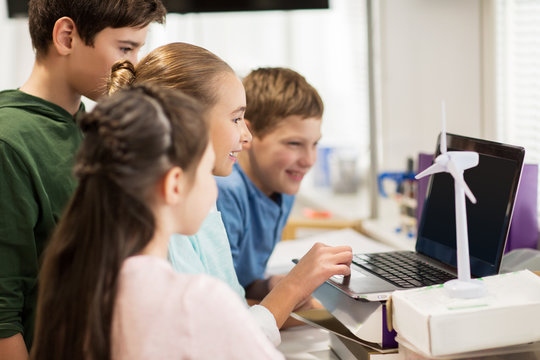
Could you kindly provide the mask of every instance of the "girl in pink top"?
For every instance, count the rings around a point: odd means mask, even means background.
[[[179,92],[140,85],[117,93],[97,104],[93,111],[82,117],[80,124],[85,136],[77,157],[75,171],[79,184],[46,251],[40,278],[36,332],[31,355],[33,359],[246,359],[278,359],[282,357],[257,326],[236,294],[220,281],[203,275],[184,275],[176,273],[165,259],[170,235],[175,232],[194,234],[216,200],[217,190],[212,175],[214,152],[208,141],[208,131],[201,106],[197,101]]]

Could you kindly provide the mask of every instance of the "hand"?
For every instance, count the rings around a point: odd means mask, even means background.
[[[288,274],[275,284],[267,296],[262,300],[260,304],[265,307],[274,315],[278,328],[281,327],[293,309],[306,300],[316,288],[333,275],[350,275],[350,264],[352,260],[352,249],[348,246],[343,246],[331,247],[317,242],[311,249]]]
[[[308,298],[314,290],[330,277],[334,275],[350,275],[350,266],[352,259],[352,248],[349,246],[341,246],[331,247],[317,242],[289,273],[283,280],[294,284],[293,287],[298,293],[301,302]]]

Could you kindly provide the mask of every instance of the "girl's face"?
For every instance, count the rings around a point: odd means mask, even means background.
[[[199,229],[203,221],[216,201],[217,197],[217,188],[215,180],[212,174],[215,162],[213,147],[209,144],[195,171],[195,177],[190,179],[184,175],[184,198],[180,215],[180,223],[182,228],[177,232],[187,235],[195,234]]]
[[[244,87],[238,77],[232,73],[226,73],[219,78],[219,84],[217,87],[217,96],[218,100],[215,106],[209,110],[210,126],[210,135],[215,153],[215,158],[213,174],[219,176],[228,176],[232,171],[233,164],[237,161],[238,152],[242,151],[243,144],[250,142],[252,137],[244,121],[244,115],[246,107],[246,99]]]

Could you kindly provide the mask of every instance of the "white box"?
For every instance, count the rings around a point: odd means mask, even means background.
[[[459,299],[449,298],[442,285],[393,292],[392,297],[392,309],[393,325],[399,336],[406,340],[423,353],[432,356],[454,354],[526,343],[540,340],[540,277],[527,270],[517,272],[492,276],[483,278],[487,292],[487,296],[476,299]]]

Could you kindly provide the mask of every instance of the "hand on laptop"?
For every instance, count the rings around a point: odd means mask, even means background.
[[[331,247],[317,242],[304,256],[290,272],[278,282],[275,285],[268,295],[261,301],[260,305],[265,306],[275,317],[277,326],[281,327],[292,311],[309,297],[314,290],[333,275],[349,275],[352,258],[352,248],[349,246],[343,246]]]
[[[294,268],[287,274],[291,281],[296,282],[298,291],[302,294],[302,300],[310,296],[313,291],[333,275],[350,275],[350,266],[353,254],[351,246],[339,246],[333,247],[325,245],[321,243],[316,243],[300,260]]]

